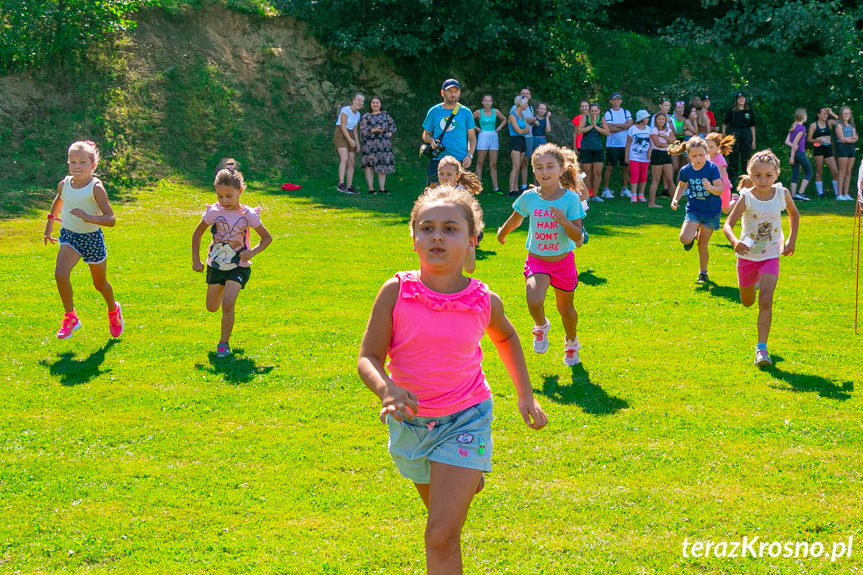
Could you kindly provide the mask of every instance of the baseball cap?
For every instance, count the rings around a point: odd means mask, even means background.
[[[746,97],[746,95],[741,91],[740,91],[736,94],[735,98],[744,97]]]
[[[711,99],[709,95],[710,94],[705,94],[700,98],[703,100],[709,100]]]
[[[618,92],[613,92],[610,99],[614,99],[618,98],[622,99],[622,97],[620,93]]]
[[[453,87],[459,89],[460,91],[460,85],[458,81],[454,79],[451,78],[444,81],[441,89],[446,90]]]

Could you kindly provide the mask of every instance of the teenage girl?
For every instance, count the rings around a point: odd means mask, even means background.
[[[438,163],[437,171],[438,179],[438,183],[431,186],[435,187],[438,185],[449,185],[461,190],[465,190],[473,195],[479,195],[482,191],[482,185],[476,174],[464,170],[462,163],[458,161],[452,156],[444,156]],[[476,254],[476,250],[479,246],[479,242],[483,239],[483,231],[480,230],[476,244],[472,246],[466,257],[464,271],[472,274],[475,270]]]
[[[521,194],[518,187],[518,178],[521,171],[522,164],[525,160],[526,146],[525,135],[531,132],[531,128],[527,125],[527,121],[524,113],[528,106],[529,101],[527,97],[520,95],[515,97],[513,110],[508,116],[510,139],[510,145],[512,165],[509,181],[510,190],[509,197],[517,197]]]
[[[107,252],[101,228],[115,226],[115,218],[103,183],[93,175],[99,161],[99,150],[92,141],[78,141],[69,146],[67,160],[70,175],[65,177],[57,186],[57,194],[49,211],[43,240],[44,244],[56,244],[58,240],[51,236],[54,221],[60,222],[61,226],[55,270],[55,280],[65,312],[60,328],[55,336],[60,339],[69,339],[82,325],[74,308],[73,293],[70,277],[71,271],[81,258],[89,266],[94,286],[107,303],[110,336],[116,338],[122,334],[124,325],[120,304],[115,301],[112,287],[106,278]]]
[[[502,194],[498,184],[497,164],[499,147],[499,132],[507,123],[507,119],[500,110],[493,108],[493,100],[491,95],[485,94],[482,99],[482,109],[476,110],[473,114],[477,127],[477,156],[476,175],[480,182],[482,181],[482,172],[487,158],[489,162],[489,167],[494,193]]]
[[[593,103],[589,105],[587,114],[581,116],[580,124],[576,129],[581,136],[581,147],[578,158],[586,176],[585,182],[594,202],[604,202],[599,193],[604,161],[605,138],[609,133],[609,129],[602,114],[598,103]]]
[[[635,122],[627,131],[627,139],[625,149],[625,161],[629,166],[632,189],[631,203],[647,201],[644,195],[647,179],[648,166],[650,165],[651,145],[651,129],[648,125],[651,116],[647,111],[642,109],[636,113]]]
[[[858,137],[850,108],[844,105],[840,110],[839,118],[834,127],[837,138],[838,187],[841,195],[836,199],[845,200],[852,200],[849,194],[849,190],[856,153],[856,144]]]
[[[738,194],[730,192],[732,185],[727,170],[728,165],[725,156],[731,152],[736,138],[732,135],[724,136],[720,133],[716,132],[710,132],[705,139],[707,144],[708,154],[710,161],[717,165],[720,173],[722,185],[721,204],[722,213],[726,215],[729,214],[738,198]]]
[[[684,222],[679,233],[679,238],[686,251],[691,250],[697,237],[698,245],[700,270],[697,282],[703,284],[709,281],[707,270],[709,259],[709,240],[713,232],[719,228],[719,218],[721,211],[721,197],[722,190],[721,175],[717,166],[707,159],[707,144],[702,138],[695,136],[686,141],[685,148],[691,162],[680,169],[678,184],[670,206],[672,210],[677,210],[679,198],[688,191],[688,201],[686,205]]]
[[[673,113],[670,118],[670,125],[674,129],[676,138],[679,142],[683,142],[685,138],[685,125],[686,121],[685,110],[685,103],[682,99],[675,102],[675,108]],[[672,154],[672,161],[673,173],[678,173],[681,163],[682,157],[677,154]]]
[[[358,125],[361,119],[360,111],[364,105],[365,97],[362,93],[355,93],[350,106],[343,106],[339,112],[334,133],[334,143],[339,156],[339,165],[338,169],[339,183],[336,188],[339,192],[351,194],[360,194],[353,185],[355,157],[360,148],[360,143]]]
[[[428,575],[462,574],[461,531],[474,495],[484,487],[483,473],[491,471],[492,441],[491,431],[492,403],[490,388],[482,370],[480,341],[486,333],[497,349],[518,394],[518,409],[527,427],[539,430],[547,424],[547,417],[534,397],[518,335],[505,314],[501,299],[482,282],[462,275],[465,257],[483,226],[482,210],[473,195],[448,185],[427,189],[415,202],[410,217],[410,230],[420,270],[400,272],[384,283],[375,301],[361,345],[357,369],[365,385],[381,399],[380,417],[389,427],[389,450],[401,475],[413,482],[428,512],[424,535]]]
[[[790,148],[789,162],[792,166],[791,195],[796,200],[807,201],[811,200],[805,194],[805,190],[812,177],[812,170],[805,153],[806,135],[807,131],[805,125],[807,117],[807,111],[803,108],[799,108],[795,110],[794,121],[789,131],[785,142]],[[797,183],[800,176],[799,172],[802,165],[805,173],[799,189]]]
[[[656,192],[661,178],[667,191],[674,188],[673,181],[674,177],[671,157],[667,148],[677,140],[673,129],[669,124],[669,116],[662,111],[653,116],[653,126],[650,131],[651,147],[650,163],[651,167],[651,184],[649,189],[648,208],[662,208],[663,206],[656,203]]]
[[[532,133],[534,148],[535,149],[547,142],[547,136],[551,126],[551,113],[548,111],[547,104],[543,103],[539,103],[536,108],[535,121],[532,127]]]
[[[799,222],[799,214],[789,191],[776,183],[780,172],[779,158],[767,149],[753,155],[748,164],[747,175],[741,176],[739,186],[740,198],[725,223],[723,231],[736,252],[738,279],[741,302],[747,308],[754,304],[758,292],[759,313],[757,326],[758,336],[755,359],[755,365],[760,366],[772,365],[772,361],[766,348],[772,319],[772,302],[779,275],[779,255],[791,256],[794,252]],[[790,224],[789,237],[783,241],[781,210],[788,210]],[[741,238],[736,238],[733,229],[739,218],[742,222]]]
[[[504,245],[508,234],[520,226],[525,218],[529,218],[529,230],[526,245],[528,253],[524,268],[528,309],[535,323],[533,330],[533,348],[536,353],[545,353],[549,346],[547,335],[551,325],[545,315],[544,302],[549,286],[554,286],[557,306],[565,330],[564,364],[570,366],[578,364],[580,346],[577,336],[578,315],[573,305],[573,297],[578,281],[573,250],[583,239],[583,220],[585,213],[577,190],[579,186],[579,166],[574,151],[552,144],[545,144],[535,150],[532,158],[534,171],[539,181],[539,187],[527,190],[513,205],[514,211],[498,232],[498,241]]]
[[[813,148],[813,156],[815,167],[815,177],[814,184],[819,198],[823,199],[825,195],[823,189],[823,166],[826,161],[831,173],[834,196],[840,200],[837,176],[838,171],[833,152],[832,139],[833,130],[838,116],[828,107],[820,107],[815,121],[809,125],[808,138]]]
[[[200,258],[201,239],[206,230],[210,229],[212,236],[206,263],[206,282],[208,286],[206,301],[207,311],[215,312],[222,308],[221,333],[216,352],[217,357],[228,357],[231,353],[229,343],[235,320],[235,305],[240,290],[244,288],[251,275],[251,259],[270,245],[273,239],[259,218],[260,208],[251,208],[240,203],[240,197],[246,187],[242,173],[234,168],[234,164],[228,161],[225,168],[216,173],[214,185],[218,201],[207,207],[201,221],[193,232],[192,245],[192,269],[197,272],[203,272],[205,267]],[[254,229],[261,239],[258,245],[250,249],[249,238],[249,229]]]

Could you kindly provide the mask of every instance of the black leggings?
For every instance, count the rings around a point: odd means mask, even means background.
[[[739,135],[735,134],[736,140],[730,153],[727,159],[728,165],[728,174],[733,186],[736,186],[738,176],[747,172],[747,166],[753,152],[751,140],[747,139],[740,139]],[[740,164],[739,170],[738,163]]]

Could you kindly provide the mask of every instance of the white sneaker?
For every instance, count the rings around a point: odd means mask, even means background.
[[[533,349],[538,354],[543,354],[548,350],[549,344],[547,334],[550,328],[550,322],[546,319],[545,325],[541,326],[534,326],[532,331],[533,339]]]
[[[846,194],[844,195],[840,195],[837,199],[844,201],[853,201],[853,199],[850,195]]]
[[[633,194],[632,193],[629,189],[625,187],[625,188],[622,189],[620,193],[622,197],[631,198]]]
[[[598,203],[601,203],[605,201],[598,195],[595,195],[590,197],[590,201]]]
[[[574,366],[580,363],[580,360],[578,352],[581,348],[581,347],[577,340],[571,340],[565,339],[565,343],[563,363],[568,366]]]
[[[610,189],[605,187],[601,195],[603,199],[613,199],[614,197],[614,192]]]

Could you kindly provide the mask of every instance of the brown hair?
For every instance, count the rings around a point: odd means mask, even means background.
[[[733,135],[722,136],[722,134],[717,132],[710,132],[704,139],[715,144],[719,150],[719,153],[724,156],[728,155],[732,151],[735,140],[735,136]]]
[[[89,140],[85,141],[77,141],[70,145],[67,152],[67,155],[73,151],[83,151],[88,155],[94,166],[98,165],[100,158],[100,154],[98,148],[94,142]]]
[[[222,158],[219,163],[214,170],[214,176],[220,171],[227,168],[231,168],[235,170],[240,170],[241,166],[240,162],[234,159],[229,157],[230,158]]]
[[[560,183],[561,187],[575,191],[583,185],[580,178],[578,177],[581,172],[581,168],[574,150],[551,143],[546,143],[535,149],[531,157],[532,164],[535,164],[541,156],[548,154],[552,155],[563,170],[560,179]]]
[[[698,136],[692,136],[689,140],[685,142],[685,146],[687,153],[694,148],[703,148],[706,152],[707,148],[706,143],[704,139]]]
[[[484,227],[482,208],[476,198],[468,192],[448,184],[444,184],[433,188],[428,186],[421,195],[417,198],[411,211],[409,221],[411,236],[414,237],[414,229],[419,212],[428,203],[438,202],[451,203],[461,208],[468,223],[468,229],[470,237],[477,237]]]
[[[762,163],[766,163],[772,165],[776,170],[778,175],[781,169],[781,164],[779,158],[769,149],[755,152],[751,157],[747,165],[747,173],[740,176],[738,180],[737,190],[754,187],[754,183],[751,179],[749,175],[755,164]]]
[[[246,187],[243,175],[239,170],[240,163],[232,158],[224,158],[216,169],[214,185],[228,185],[240,190],[242,190]]]
[[[456,167],[457,171],[455,186],[461,185],[470,193],[477,196],[483,189],[482,185],[475,173],[464,170],[462,164],[452,156],[444,156],[438,163],[438,170],[445,165],[451,165]]]

